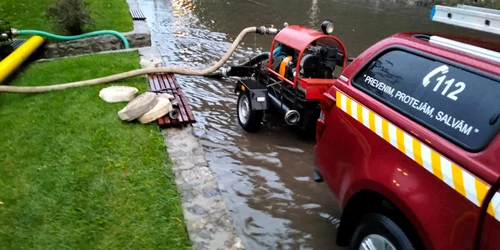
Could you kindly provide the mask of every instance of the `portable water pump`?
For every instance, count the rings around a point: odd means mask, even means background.
[[[330,88],[336,80],[334,73],[337,66],[344,68],[348,59],[344,45],[340,40],[331,34],[334,30],[332,21],[325,21],[321,26],[322,32],[307,27],[285,24],[285,28],[279,31],[272,42],[270,52],[258,55],[247,62],[209,75],[215,77],[239,77],[235,87],[235,92],[239,94],[237,106],[238,120],[240,125],[248,132],[254,132],[259,130],[263,120],[264,112],[275,114],[283,118],[286,124],[297,127],[308,132],[314,132],[316,121],[320,114],[320,101],[324,92]]]

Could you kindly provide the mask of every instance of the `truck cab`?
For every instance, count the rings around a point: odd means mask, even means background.
[[[468,37],[454,37],[436,34],[408,33],[399,33],[380,41],[358,56],[342,73],[332,87],[324,95],[321,105],[321,115],[317,122],[317,144],[315,148],[315,181],[325,181],[338,199],[343,211],[337,237],[338,244],[356,249],[499,249],[495,235],[500,235],[500,167],[498,163],[500,152],[500,97],[500,51],[497,44]],[[460,14],[463,10],[435,9],[434,13],[450,18]]]

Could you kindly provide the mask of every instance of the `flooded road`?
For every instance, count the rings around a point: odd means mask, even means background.
[[[224,195],[247,249],[335,249],[336,222],[340,216],[340,210],[326,184],[315,184],[312,179],[313,149],[314,141],[302,138],[285,128],[268,124],[257,134],[248,134],[238,125],[236,115],[236,97],[233,91],[233,83],[198,77],[177,76],[199,122],[194,125],[196,134],[204,147],[207,160],[211,168],[227,191]],[[324,19],[334,20],[336,27],[335,34],[345,43],[349,56],[355,56],[382,38],[401,31],[445,31],[456,33],[464,30],[429,22],[429,8],[391,1],[373,0],[222,0],[139,0],[140,8],[148,19],[154,45],[158,47],[165,62],[170,65],[194,68],[203,68],[216,62],[226,51],[233,40],[243,28],[250,26],[272,25],[282,27],[284,22],[318,27]],[[249,35],[230,60],[231,65],[243,62],[255,54],[269,49],[272,37]]]

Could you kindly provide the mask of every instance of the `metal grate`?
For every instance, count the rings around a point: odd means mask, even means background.
[[[172,119],[168,116],[165,116],[157,120],[160,127],[164,128],[175,127],[180,127],[185,126],[192,123],[197,123],[188,102],[175,77],[173,74],[167,74],[159,73],[157,74],[148,74],[149,86],[149,90],[153,92],[162,93],[167,93],[172,95],[179,100],[179,119]]]
[[[17,40],[13,40],[10,45],[13,49],[17,49],[18,48],[23,44],[25,44],[23,43],[27,41],[26,40],[20,39],[15,39]]]
[[[142,13],[140,9],[130,9],[130,13],[134,21],[135,20],[146,20],[146,18],[143,13]]]

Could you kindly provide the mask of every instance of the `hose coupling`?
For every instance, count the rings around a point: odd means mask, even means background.
[[[229,77],[229,73],[230,69],[223,68],[222,67],[221,72],[222,77],[227,78]]]
[[[289,125],[293,125],[297,124],[300,120],[301,117],[299,112],[295,110],[290,110],[288,111],[287,111],[284,117],[285,122]]]
[[[171,100],[171,110],[168,114],[171,119],[178,119],[180,114],[179,110],[179,106],[180,100],[178,98],[174,98],[176,99]]]
[[[256,33],[261,34],[277,34],[280,30],[276,28],[275,29],[272,25],[270,28],[268,28],[264,26],[260,26],[262,27],[257,27]]]
[[[168,113],[170,114],[168,114],[171,119],[178,119],[179,117],[179,110],[177,109],[173,109]]]
[[[13,28],[11,28],[11,34],[13,37],[18,36],[19,32],[17,29]]]

